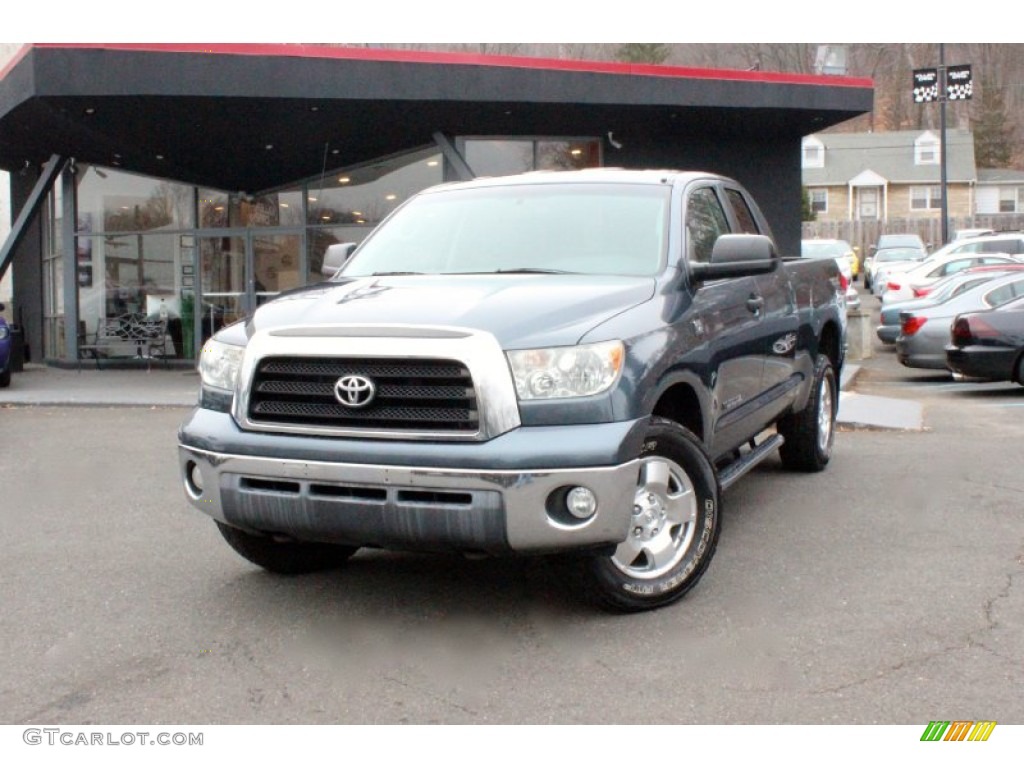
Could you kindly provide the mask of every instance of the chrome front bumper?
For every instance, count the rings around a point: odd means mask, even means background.
[[[558,551],[619,543],[627,536],[637,482],[639,461],[633,460],[616,466],[555,469],[473,470],[325,462],[220,453],[179,444],[179,462],[187,497],[194,507],[218,520],[249,531],[288,536],[296,539],[413,550],[449,550],[490,553]],[[564,494],[574,486],[587,486],[597,497],[597,512],[586,520],[573,519],[564,506]]]

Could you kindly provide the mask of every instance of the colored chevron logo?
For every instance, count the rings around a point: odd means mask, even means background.
[[[925,741],[987,741],[992,732],[997,724],[995,721],[931,721],[926,728],[920,740]]]

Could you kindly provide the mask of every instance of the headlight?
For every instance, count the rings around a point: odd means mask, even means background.
[[[244,347],[227,344],[211,339],[204,344],[199,362],[199,371],[203,385],[229,391],[234,391],[244,352]]]
[[[624,357],[624,346],[620,340],[580,346],[511,351],[507,355],[513,374],[517,395],[520,400],[530,400],[579,397],[596,395],[608,390],[616,381],[622,369]]]

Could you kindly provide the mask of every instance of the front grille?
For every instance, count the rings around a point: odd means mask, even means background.
[[[444,432],[476,432],[479,426],[478,405],[471,375],[465,365],[457,361],[443,359],[266,357],[258,363],[251,390],[248,417],[254,422],[299,426],[388,430]],[[367,377],[376,385],[376,395],[368,407],[354,408],[340,403],[335,396],[335,382],[348,375]]]

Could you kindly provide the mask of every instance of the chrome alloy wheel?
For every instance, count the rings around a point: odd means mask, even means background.
[[[820,385],[821,389],[819,399],[818,416],[818,447],[820,452],[827,456],[830,450],[833,428],[834,402],[833,390],[831,380],[827,377],[823,377]]]
[[[683,559],[694,540],[697,514],[697,499],[691,480],[683,469],[673,461],[659,456],[651,456],[641,462],[629,534],[617,548],[611,560],[616,567],[631,578],[652,579],[667,573]]]

